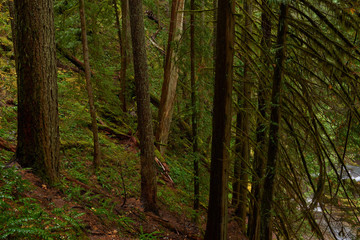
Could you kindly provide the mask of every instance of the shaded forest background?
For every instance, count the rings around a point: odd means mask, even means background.
[[[143,156],[140,152],[139,113],[138,61],[132,47],[134,32],[130,31],[134,23],[129,7],[135,7],[125,0],[84,0],[86,30],[82,24],[79,10],[82,0],[54,0],[54,20],[60,141],[59,166],[59,179],[55,181],[17,163],[15,155],[18,138],[18,89],[14,48],[14,11],[12,1],[0,1],[0,227],[0,238],[22,239],[31,236],[43,239],[243,239],[359,239],[360,130],[359,97],[359,47],[360,5],[355,1],[315,0],[281,1],[253,0],[225,1],[161,0],[143,0],[144,43],[147,56],[147,79],[155,146],[151,167],[156,168],[156,205],[146,204],[144,194]],[[223,139],[218,136],[216,121],[225,121]],[[217,96],[226,96],[228,105],[217,104]],[[89,56],[85,56],[84,35],[87,39]],[[220,145],[221,158],[214,153]],[[223,59],[227,64],[224,70],[220,65]],[[221,82],[228,85],[218,87]]]

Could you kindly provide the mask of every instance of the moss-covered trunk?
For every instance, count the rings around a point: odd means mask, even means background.
[[[59,133],[58,100],[56,58],[54,26],[53,0],[15,0],[14,2],[16,17],[16,48],[17,61],[16,65],[17,75],[18,97],[18,141],[16,155],[18,162],[24,167],[30,167],[39,175],[51,184],[56,183],[59,177]]]
[[[156,171],[154,149],[154,140],[151,109],[150,106],[150,99],[148,75],[147,60],[145,41],[145,35],[142,4],[142,0],[131,0],[129,5],[130,9],[130,19],[133,50],[133,56],[135,76],[138,122],[138,128],[140,135],[140,147],[141,169],[141,199],[144,205],[145,211],[151,211],[156,213],[158,212],[157,203],[157,188]]]

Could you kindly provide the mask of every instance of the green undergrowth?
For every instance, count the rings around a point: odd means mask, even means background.
[[[135,217],[119,208],[125,197],[140,199],[140,162],[138,149],[131,141],[123,140],[120,136],[136,134],[136,118],[128,114],[120,114],[113,110],[114,106],[104,106],[105,102],[101,100],[96,107],[100,110],[98,115],[99,133],[102,156],[101,165],[95,175],[92,168],[92,133],[90,129],[90,116],[87,105],[87,98],[82,78],[71,72],[60,70],[59,75],[59,108],[61,143],[61,159],[62,179],[59,188],[65,196],[66,201],[76,202],[83,207],[97,216],[102,224],[114,227],[117,235],[139,239],[161,239],[162,231],[148,232],[142,232],[140,227],[145,223],[145,219],[139,221],[140,211]],[[0,238],[4,239],[11,238],[19,239],[33,237],[41,239],[81,239],[86,238],[87,231],[80,219],[81,214],[73,210],[52,208],[48,209],[35,199],[28,197],[24,193],[31,191],[30,185],[19,176],[14,168],[6,168],[1,164],[0,171],[1,176],[0,183]],[[192,156],[174,157],[170,155],[164,159],[170,168],[170,175],[174,181],[174,186],[165,181],[159,173],[158,195],[161,208],[192,218],[195,213],[192,209]],[[1,112],[0,129],[1,137],[12,144],[16,145],[16,105],[7,104],[0,107]],[[0,149],[0,162],[8,162],[13,156],[12,152]],[[17,98],[12,90],[7,90],[6,97],[13,100]],[[201,197],[201,201],[205,202],[205,198]],[[82,183],[78,184],[73,179]],[[9,81],[15,81],[12,77]]]
[[[0,239],[28,239],[32,238],[39,239],[78,239],[83,237],[84,235],[82,223],[79,218],[83,214],[72,210],[65,210],[61,208],[53,208],[52,210],[48,210],[41,205],[39,201],[33,198],[27,197],[25,193],[32,190],[30,183],[22,178],[14,167],[10,168],[6,167],[3,163],[0,163]]]
[[[90,129],[91,122],[85,85],[85,81],[82,75],[68,70],[58,69],[59,110],[61,146],[61,183],[57,186],[67,202],[75,202],[87,211],[91,211],[99,220],[103,224],[114,227],[116,234],[125,238],[130,236],[136,239],[161,239],[164,231],[144,232],[141,225],[146,223],[145,215],[141,212],[127,212],[119,208],[126,197],[127,201],[131,198],[140,199],[140,189],[141,185],[139,152],[135,143],[125,137],[130,136],[137,138],[135,107],[132,87],[128,94],[131,99],[128,113],[123,113],[120,108],[120,103],[117,95],[119,90],[111,77],[113,69],[105,69],[104,81],[99,84],[99,77],[93,79],[98,118],[99,134],[102,155],[100,167],[94,175],[92,167],[92,133]],[[21,177],[16,169],[5,167],[5,163],[12,159],[14,153],[0,148],[0,239],[86,239],[88,232],[81,219],[83,213],[67,207],[57,208],[53,205],[46,206],[36,199],[30,197],[26,194],[33,191],[33,186]],[[160,167],[158,178],[158,197],[160,207],[185,217],[193,218],[196,213],[192,210],[193,190],[192,156],[187,154],[169,151],[169,155],[164,158],[170,170],[169,174],[174,182],[174,186],[162,178]],[[16,80],[15,66],[12,51],[0,53],[0,137],[11,144],[16,145],[17,119]],[[12,48],[8,29],[2,29],[5,25],[0,27],[0,37],[2,42]],[[203,206],[206,201],[207,189],[201,196],[201,202]],[[207,178],[201,177],[201,184],[206,185]],[[0,19],[8,18],[1,12]],[[95,69],[96,74],[102,73]],[[100,84],[104,89],[99,89]],[[60,59],[67,64],[66,60]],[[9,28],[8,21],[6,27]],[[133,85],[133,81],[128,84]]]

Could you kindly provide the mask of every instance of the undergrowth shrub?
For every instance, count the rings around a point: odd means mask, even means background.
[[[29,239],[33,238],[40,239],[76,239],[83,234],[81,221],[78,218],[83,214],[73,211],[69,212],[65,212],[65,209],[54,209],[53,211],[47,210],[40,205],[35,198],[25,197],[25,192],[33,190],[29,182],[23,179],[14,167],[10,168],[1,163],[0,164],[0,239]]]

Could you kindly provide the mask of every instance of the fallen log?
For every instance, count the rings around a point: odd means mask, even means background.
[[[84,63],[79,60],[74,56],[73,56],[64,49],[62,48],[58,45],[56,45],[56,48],[59,53],[74,65],[82,71],[83,71],[84,73],[85,69]],[[91,71],[91,75],[94,75],[94,73],[95,72]]]
[[[8,151],[13,152],[15,153],[16,151],[16,145],[12,144],[0,137],[0,148]]]

